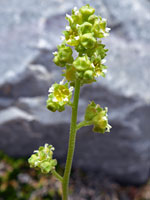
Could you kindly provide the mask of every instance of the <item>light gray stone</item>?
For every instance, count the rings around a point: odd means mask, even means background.
[[[39,96],[46,95],[49,87],[54,81],[55,75],[56,74],[52,73],[50,74],[44,66],[40,65],[29,65],[29,66],[25,68],[25,69],[18,73],[11,73],[9,75],[9,79],[7,76],[7,81],[0,85],[0,96],[6,98],[11,98],[16,99],[21,96]]]

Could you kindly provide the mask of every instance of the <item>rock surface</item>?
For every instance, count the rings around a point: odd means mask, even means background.
[[[103,135],[91,132],[92,127],[82,128],[77,135],[76,150],[74,160],[74,167],[80,167],[86,170],[91,171],[103,172],[120,182],[130,184],[141,184],[145,182],[150,175],[150,94],[149,90],[150,86],[150,70],[149,66],[150,60],[149,54],[150,50],[150,28],[148,25],[150,22],[150,16],[149,11],[150,5],[150,1],[146,0],[125,1],[114,0],[110,1],[106,0],[99,1],[93,0],[92,5],[96,8],[96,12],[104,17],[108,18],[109,25],[112,29],[111,36],[104,41],[109,49],[108,58],[108,73],[105,80],[102,78],[96,83],[91,86],[83,86],[81,93],[81,97],[79,105],[79,122],[83,119],[85,109],[89,100],[93,100],[98,103],[109,108],[109,117],[110,123],[113,127],[111,133]],[[69,127],[71,110],[68,108],[62,113],[51,113],[45,108],[47,96],[47,90],[53,82],[61,80],[61,72],[60,68],[56,67],[52,61],[53,57],[51,53],[55,50],[56,46],[60,41],[59,37],[65,25],[65,12],[69,13],[71,9],[76,3],[76,1],[43,0],[26,0],[20,5],[19,0],[5,1],[0,2],[0,23],[1,27],[0,38],[0,73],[1,77],[0,82],[0,149],[13,156],[27,156],[31,154],[33,150],[47,142],[55,146],[55,156],[63,165],[66,157]],[[78,6],[89,2],[86,0],[77,1]]]

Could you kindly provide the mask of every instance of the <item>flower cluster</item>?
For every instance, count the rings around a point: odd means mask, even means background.
[[[55,112],[57,109],[60,113],[61,112],[65,109],[65,105],[70,103],[70,100],[72,96],[73,87],[70,87],[69,89],[68,83],[63,84],[63,80],[62,82],[59,83],[61,84],[55,83],[53,84],[49,90],[50,94],[48,96],[47,104],[47,108],[53,112]]]
[[[55,64],[61,67],[64,67],[66,64],[67,62],[68,64],[73,62],[72,52],[73,54],[71,47],[67,46],[63,44],[61,45],[59,45],[58,48],[58,52],[55,52],[53,53],[55,56],[54,60]]]
[[[87,106],[85,114],[85,121],[88,122],[92,122],[93,126],[94,124],[93,131],[96,132],[102,133],[109,132],[110,132],[111,127],[108,123],[108,118],[107,113],[108,109],[106,108],[104,109],[100,107],[100,105],[94,103],[94,101],[93,101]]]
[[[109,28],[107,28],[107,24],[106,19],[100,17],[94,14],[95,9],[87,5],[86,6],[82,6],[79,10],[75,7],[72,11],[72,15],[66,15],[66,19],[69,21],[69,26],[66,26],[66,30],[63,32],[64,36],[62,36],[63,41],[62,45],[58,46],[58,52],[54,52],[54,60],[55,64],[61,67],[67,67],[64,71],[64,75],[68,81],[74,83],[75,79],[80,79],[82,84],[90,83],[94,82],[96,77],[100,76],[105,76],[106,71],[107,67],[104,65],[107,49],[105,49],[105,45],[101,44],[101,39],[109,35]],[[70,46],[73,46],[78,53],[78,55],[74,60],[72,54],[72,50]]]
[[[55,165],[56,167],[57,163],[56,159],[53,159],[53,155],[54,147],[51,145],[45,144],[45,146],[43,146],[39,147],[39,150],[34,151],[34,155],[33,153],[30,158],[29,157],[28,161],[30,165],[30,167],[38,168],[40,169],[42,173],[48,173],[53,170],[55,170]]]

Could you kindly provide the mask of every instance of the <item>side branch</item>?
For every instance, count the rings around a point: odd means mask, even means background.
[[[63,177],[56,172],[56,170],[53,170],[52,173],[60,182],[63,182]]]
[[[76,129],[77,131],[81,128],[85,126],[89,126],[93,124],[93,122],[92,121],[86,122],[87,121],[83,121],[81,122],[76,125]]]

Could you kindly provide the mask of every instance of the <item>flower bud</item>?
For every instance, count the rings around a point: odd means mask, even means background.
[[[66,40],[69,40],[70,34],[70,32],[68,31],[63,31],[63,33],[65,37]]]
[[[101,59],[104,59],[106,55],[106,53],[108,50],[109,49],[105,49],[105,45],[104,45],[100,43],[100,45],[99,43],[96,49],[95,54],[96,56],[100,55]]]
[[[84,48],[88,49],[92,49],[95,45],[96,44],[96,40],[93,36],[93,34],[89,33],[82,35],[81,38],[81,44],[82,44]]]
[[[100,107],[97,103],[97,106],[93,100],[89,105],[88,103],[88,105],[85,112],[85,120],[87,121],[91,121],[97,114],[99,112],[103,109],[101,108]]]
[[[52,110],[50,111],[54,112],[58,109],[57,106],[52,102],[48,102],[47,100],[47,106],[48,110]]]
[[[76,70],[80,71],[84,71],[90,68],[91,66],[90,60],[89,60],[87,56],[83,56],[81,57],[77,57],[77,59],[73,62],[73,66],[74,66]]]
[[[56,55],[55,53],[55,56],[53,60],[55,64],[61,67],[64,67],[67,63],[71,63],[73,62],[72,51],[71,47],[65,46],[67,45],[61,44],[63,45],[58,46],[58,51]]]
[[[96,9],[92,8],[88,3],[86,6],[83,6],[78,10],[82,13],[83,19],[87,19],[90,15],[94,14],[95,10]]]
[[[33,153],[30,158],[29,157],[28,161],[30,165],[30,167],[31,167],[34,168],[32,167],[38,168],[42,171],[41,172],[45,173],[49,173],[50,171],[54,170],[56,165],[57,165],[57,163],[56,159],[53,159],[53,155],[54,147],[51,145],[45,144],[44,148],[42,145],[39,149],[39,150],[34,151],[34,155]]]
[[[89,80],[93,79],[94,75],[93,71],[91,70],[86,70],[84,73],[84,78],[85,80]]]
[[[93,25],[96,19],[97,19],[99,18],[95,15],[90,15],[88,19],[88,22],[92,24]]]
[[[85,22],[80,26],[79,31],[81,34],[91,33],[92,29],[92,24],[88,22]]]
[[[107,72],[107,66],[101,64],[97,64],[95,67],[95,77],[96,77],[100,76],[105,77],[105,76]]]
[[[79,54],[79,56],[82,56],[84,52],[85,54],[87,50],[80,44],[82,43],[79,43],[79,45],[75,47],[75,49]]]
[[[79,43],[80,37],[78,36],[73,36],[75,35],[71,36],[70,37],[66,42],[68,45],[73,46],[77,46]]]
[[[76,70],[73,65],[72,66],[68,66],[66,67],[65,76],[67,80],[73,82],[71,81],[75,81],[76,75]]]

